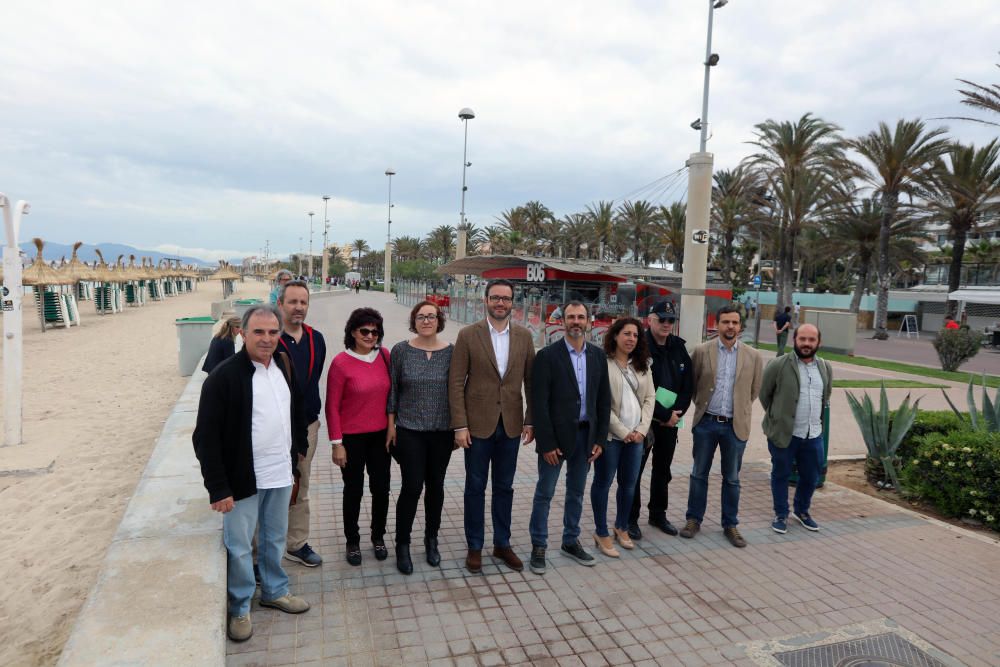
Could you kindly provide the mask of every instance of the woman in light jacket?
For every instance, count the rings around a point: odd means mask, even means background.
[[[604,339],[612,398],[609,437],[603,453],[594,463],[594,477],[591,488],[591,500],[595,523],[595,545],[605,555],[611,557],[620,556],[606,526],[609,490],[616,475],[618,479],[614,531],[618,544],[627,550],[635,547],[628,535],[628,523],[636,482],[639,474],[645,438],[651,424],[655,398],[655,389],[649,367],[650,358],[640,322],[633,318],[623,318],[614,322]]]

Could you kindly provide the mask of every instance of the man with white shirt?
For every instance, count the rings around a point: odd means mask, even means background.
[[[811,500],[820,476],[823,463],[822,415],[824,406],[829,404],[832,388],[832,370],[830,364],[816,355],[822,340],[818,327],[804,323],[793,332],[793,349],[796,354],[776,358],[765,368],[759,399],[765,410],[763,429],[767,437],[772,464],[771,485],[775,516],[771,528],[780,535],[787,532],[789,478],[794,462],[799,475],[794,500],[794,516],[806,530],[818,531],[819,527],[810,514]]]
[[[510,547],[513,482],[516,469],[519,441],[525,445],[534,439],[531,416],[531,373],[535,354],[531,334],[526,328],[510,322],[514,293],[513,286],[508,280],[499,279],[488,282],[484,298],[487,315],[485,320],[462,329],[458,334],[449,371],[449,400],[455,447],[465,448],[466,474],[464,520],[468,551],[465,567],[472,573],[481,573],[483,547],[485,539],[485,491],[488,478],[492,477],[493,556],[514,571],[522,571],[523,563]]]
[[[289,593],[288,578],[281,565],[286,543],[288,511],[298,464],[307,454],[306,420],[301,392],[294,378],[293,363],[284,352],[275,353],[282,331],[280,311],[270,305],[257,305],[247,310],[242,320],[245,348],[219,365],[203,384],[193,442],[212,509],[223,514],[223,536],[228,554],[227,594],[229,618],[227,626],[228,636],[235,641],[245,641],[253,634],[249,612],[255,585],[252,556],[252,539],[259,526],[258,558],[261,576],[261,605],[296,614],[309,610],[309,603]]]

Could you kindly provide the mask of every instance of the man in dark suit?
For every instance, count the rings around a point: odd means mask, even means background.
[[[535,438],[538,457],[538,477],[529,526],[532,544],[529,568],[538,575],[545,572],[549,509],[563,462],[567,463],[566,489],[561,552],[585,566],[595,565],[594,558],[580,545],[579,534],[584,492],[590,465],[601,453],[608,436],[611,398],[606,356],[600,348],[585,341],[590,319],[587,308],[582,302],[572,301],[562,309],[565,326],[565,338],[542,349],[535,357],[532,373],[532,410],[535,422]]]

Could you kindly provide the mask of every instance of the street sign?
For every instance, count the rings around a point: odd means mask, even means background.
[[[545,266],[538,263],[526,265],[526,280],[530,282],[544,282],[546,278],[545,273]]]
[[[698,244],[706,244],[709,238],[709,234],[707,230],[697,229],[692,232],[692,239],[693,243]]]
[[[758,274],[754,276],[753,281],[753,285],[756,289],[760,287],[762,282],[761,278],[762,277]]]

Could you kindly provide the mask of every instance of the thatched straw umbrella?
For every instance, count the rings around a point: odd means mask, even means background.
[[[233,283],[240,278],[239,274],[232,270],[225,261],[219,260],[220,267],[212,274],[207,278],[210,280],[218,280],[222,281],[223,291],[223,299],[227,299],[234,291]]]
[[[98,280],[96,272],[89,266],[78,259],[78,250],[82,243],[78,241],[73,246],[71,258],[69,262],[60,270],[77,285],[76,295],[79,300],[90,298],[90,292],[86,283],[94,282]]]
[[[37,255],[30,266],[24,269],[22,276],[22,284],[26,286],[34,286],[42,331],[46,331],[47,325],[46,309],[53,310],[53,319],[62,320],[64,326],[70,326],[70,315],[61,294],[57,291],[53,292],[47,291],[45,287],[72,284],[72,281],[48,265],[43,258],[44,241],[36,237],[33,242],[37,250]]]

